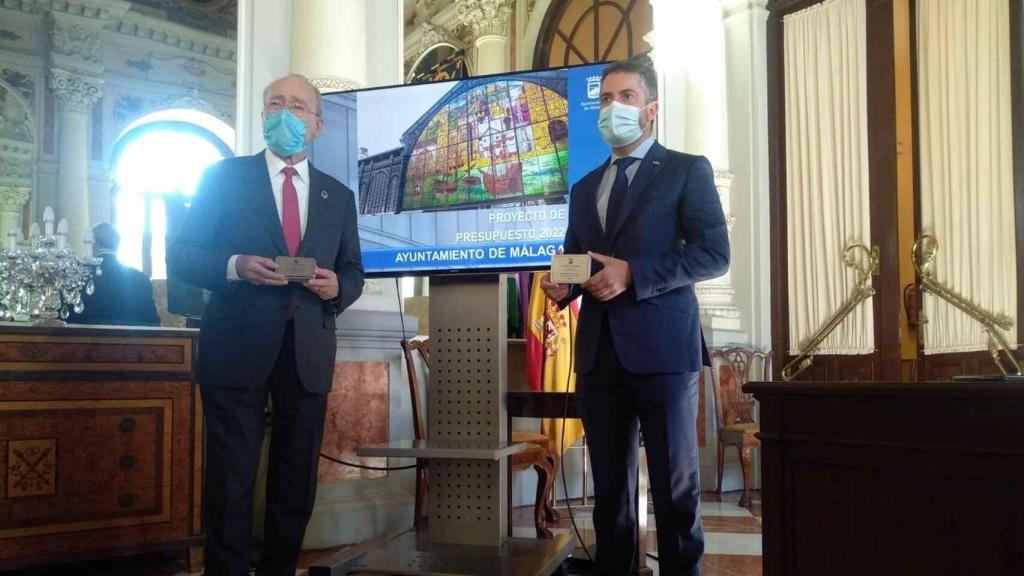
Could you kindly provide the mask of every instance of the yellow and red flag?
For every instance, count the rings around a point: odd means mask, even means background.
[[[572,370],[575,337],[578,318],[578,303],[574,301],[561,311],[556,304],[548,299],[540,288],[540,279],[542,275],[538,273],[533,277],[529,303],[528,326],[526,337],[527,382],[532,391],[556,392],[575,391],[575,374]],[[582,423],[579,419],[569,419],[565,422],[563,443],[561,419],[543,419],[541,431],[549,437],[552,450],[557,453],[573,445],[584,434]]]

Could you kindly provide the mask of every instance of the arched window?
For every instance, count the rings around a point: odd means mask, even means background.
[[[541,29],[538,48],[534,56],[534,67],[538,69],[625,59],[634,55],[648,51],[650,47],[642,38],[653,29],[651,6],[649,2],[634,0],[554,0],[547,11]]]
[[[194,110],[166,110],[140,119],[127,127],[117,141],[113,156],[114,189],[113,193],[114,223],[122,237],[118,258],[124,264],[141,270],[154,279],[166,279],[165,246],[184,217],[186,207],[206,166],[232,155],[233,130],[217,118]]]
[[[382,170],[378,170],[373,174],[370,187],[370,196],[374,199],[375,203],[370,208],[377,212],[384,212],[386,209],[385,203],[387,200],[387,191],[388,175],[386,171]]]

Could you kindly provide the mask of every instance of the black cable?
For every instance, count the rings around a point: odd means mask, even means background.
[[[576,523],[567,486],[566,471],[564,463],[565,439],[565,430],[570,394],[570,385],[573,372],[575,351],[573,340],[573,317],[572,302],[568,304],[569,312],[569,342],[570,362],[566,380],[564,399],[563,417],[561,425],[560,448],[559,454],[563,487],[566,505],[575,534],[589,561],[593,564],[594,560],[581,535]],[[577,401],[577,411],[579,411],[579,405]]]
[[[342,465],[354,468],[375,471],[398,471],[418,468],[414,465],[395,467],[378,467],[363,465],[345,461],[328,455],[320,451],[320,457],[329,461]],[[401,290],[399,284],[399,279],[395,276],[396,290],[396,296],[398,300],[399,316],[401,321],[402,331],[402,339],[404,340],[406,335],[406,331],[404,323],[404,315],[402,312]]]
[[[379,471],[394,471],[412,469],[416,468],[416,465],[397,467],[377,467],[358,464],[353,463],[329,456],[321,452],[320,457],[335,463],[350,467],[361,469]]]
[[[404,322],[404,316],[402,304],[401,294],[401,290],[399,282],[399,278],[396,276],[394,280],[396,285],[396,296],[398,305],[398,309],[402,330],[402,340],[406,340],[406,328]]]

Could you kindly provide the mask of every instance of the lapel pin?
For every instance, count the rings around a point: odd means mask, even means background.
[[[321,193],[321,197],[326,200],[327,198],[328,200],[328,194],[326,190],[323,190]]]
[[[653,163],[651,164],[656,165],[660,165],[660,161],[655,161],[657,160],[651,162]]]

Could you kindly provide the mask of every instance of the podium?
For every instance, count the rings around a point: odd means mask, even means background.
[[[390,538],[382,538],[341,553],[325,565],[310,566],[310,576],[349,574],[456,575],[547,575],[558,571],[572,549],[572,539],[563,533],[550,540],[511,537],[508,528],[508,456],[529,448],[526,444],[511,444],[507,431],[506,383],[507,367],[507,293],[497,274],[431,277],[430,319],[431,361],[428,390],[427,441],[400,440],[358,448],[357,455],[429,459],[429,517],[426,530],[418,533],[411,530]]]

